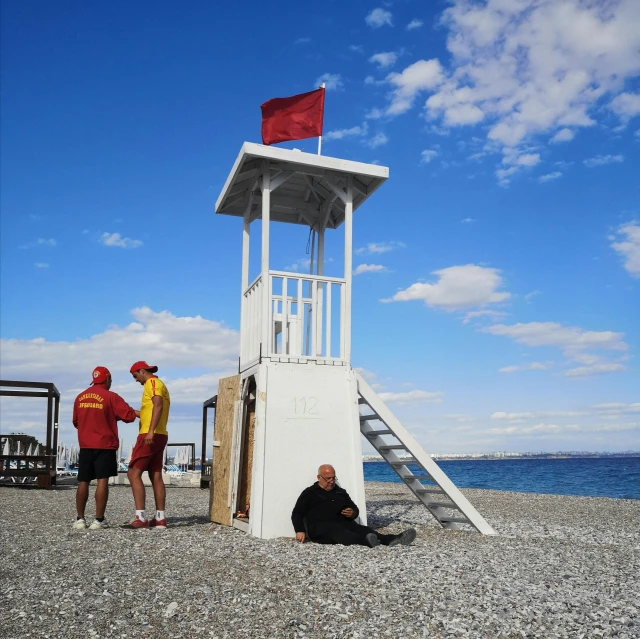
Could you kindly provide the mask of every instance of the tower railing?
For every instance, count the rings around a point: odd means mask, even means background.
[[[346,365],[345,343],[346,279],[281,271],[269,271],[268,320],[269,334],[262,336],[264,304],[261,276],[255,279],[244,292],[243,305],[241,345],[241,367],[245,369],[261,356],[280,361],[314,360],[320,363],[335,365]]]

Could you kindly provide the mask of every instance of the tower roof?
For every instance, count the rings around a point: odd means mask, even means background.
[[[357,208],[389,177],[389,168],[377,165],[368,164],[308,153],[245,142],[226,181],[215,207],[215,213],[242,217],[251,202],[251,220],[260,219],[262,203],[261,193],[263,169],[268,161],[271,179],[270,220],[313,226],[317,230],[325,228],[337,228],[344,220],[344,203],[348,177],[353,175],[353,210]]]

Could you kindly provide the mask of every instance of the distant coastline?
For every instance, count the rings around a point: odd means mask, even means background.
[[[474,460],[482,461],[487,460],[509,460],[532,459],[560,459],[583,458],[633,458],[640,457],[640,451],[625,451],[616,453],[600,452],[567,452],[545,453],[508,453],[504,452],[484,453],[473,453],[431,454],[430,457],[437,461]],[[380,462],[385,461],[380,455],[362,455],[362,462]]]

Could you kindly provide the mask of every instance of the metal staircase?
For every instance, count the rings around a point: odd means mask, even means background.
[[[495,531],[485,520],[387,407],[360,375],[356,373],[359,399],[361,432],[442,526],[448,529],[458,529],[465,524],[471,525],[483,535],[496,535]],[[420,467],[419,473],[414,473],[408,466]],[[392,437],[396,440],[390,444],[384,437]],[[362,408],[369,408],[371,412],[362,412]],[[407,453],[401,457],[396,453]]]

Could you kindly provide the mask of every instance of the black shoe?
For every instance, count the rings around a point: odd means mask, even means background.
[[[380,542],[377,535],[373,533],[368,533],[365,537],[368,546],[372,548],[380,545]]]
[[[409,545],[415,540],[416,536],[416,529],[411,528],[397,535],[389,542],[388,546],[403,545]]]

